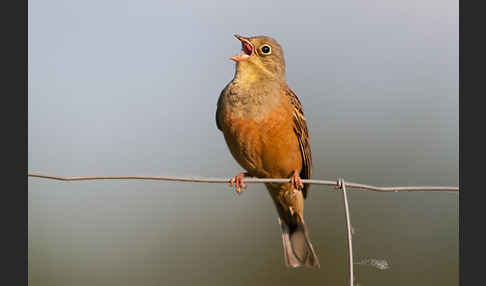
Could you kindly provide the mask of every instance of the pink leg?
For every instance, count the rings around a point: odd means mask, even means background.
[[[298,172],[296,171],[298,170],[294,170],[294,171],[291,177],[291,183],[293,187],[293,192],[295,193],[303,189],[303,184]]]
[[[230,183],[231,187],[234,187],[236,191],[237,194],[241,194],[242,191],[241,188],[246,189],[247,186],[246,185],[244,182],[244,177],[246,177],[250,175],[246,172],[241,172],[243,173],[239,173],[231,179],[229,183]]]

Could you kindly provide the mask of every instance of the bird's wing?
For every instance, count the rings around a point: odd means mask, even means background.
[[[302,169],[299,175],[303,179],[311,179],[312,175],[312,158],[309,135],[305,116],[303,111],[303,107],[295,93],[288,87],[286,89],[286,94],[289,98],[293,106],[293,113],[294,131],[298,139],[300,147],[302,158],[303,164]],[[306,198],[310,184],[304,184],[303,192],[304,198]]]
[[[219,121],[219,115],[221,111],[222,107],[222,100],[225,89],[226,90],[226,86],[220,94],[219,98],[217,102],[216,119],[216,125],[218,129],[222,131],[222,129],[221,125]]]

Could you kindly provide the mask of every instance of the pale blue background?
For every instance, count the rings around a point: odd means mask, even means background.
[[[214,177],[230,177],[242,170],[231,157],[214,119],[218,94],[234,74],[234,63],[228,59],[239,52],[240,44],[231,34],[254,35],[264,34],[276,38],[284,48],[288,82],[303,103],[310,130],[316,180],[342,177],[350,181],[379,185],[458,185],[458,1],[443,0],[407,1],[181,1],[172,3],[160,1],[96,1],[50,0],[29,2],[29,84],[28,171],[69,176],[109,175],[168,175]],[[345,225],[341,193],[313,185],[304,213],[322,266],[320,270],[285,269],[275,209],[263,186],[254,184],[239,198],[226,185],[133,181],[58,182],[29,178],[29,285],[345,285],[347,281],[347,261]],[[356,261],[367,258],[386,259],[392,268],[383,271],[367,266],[355,266],[359,285],[458,285],[458,194],[449,193],[401,193],[391,194],[351,191],[350,200]]]

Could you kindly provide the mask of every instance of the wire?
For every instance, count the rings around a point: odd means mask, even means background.
[[[28,173],[28,176],[31,177],[64,181],[75,181],[98,180],[151,180],[170,181],[185,182],[208,183],[229,183],[230,179],[222,178],[199,178],[179,177],[157,176],[96,176],[74,177],[65,177],[41,174]],[[373,191],[382,192],[396,192],[427,191],[446,191],[459,192],[459,187],[445,186],[406,186],[384,187],[380,187],[350,182],[346,182],[346,186],[349,188]],[[251,178],[251,177],[244,180],[245,183],[287,183],[291,180],[287,178]],[[338,181],[324,180],[303,179],[302,182],[308,184],[338,186]]]

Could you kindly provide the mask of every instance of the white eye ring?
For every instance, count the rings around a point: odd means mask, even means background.
[[[264,55],[270,55],[272,51],[270,45],[266,44],[265,44],[261,46],[260,49],[261,53]]]

